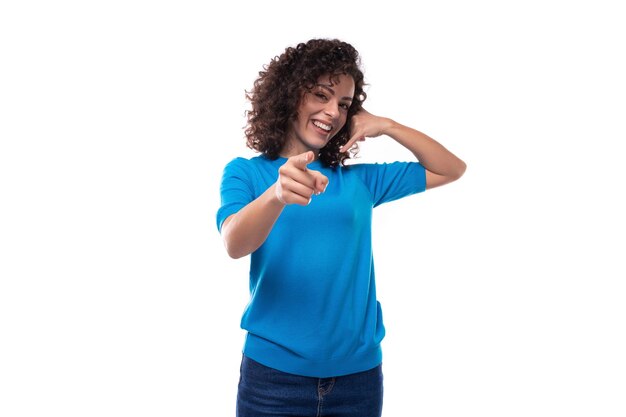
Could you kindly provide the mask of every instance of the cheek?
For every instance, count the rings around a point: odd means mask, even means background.
[[[306,119],[303,115],[303,111],[299,111],[297,116],[296,116],[293,121],[293,125],[296,129],[297,128],[304,125],[306,121]]]

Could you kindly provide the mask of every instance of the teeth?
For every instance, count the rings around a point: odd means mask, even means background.
[[[313,124],[318,127],[327,131],[330,131],[332,127],[328,125],[322,123],[318,121],[314,121]]]

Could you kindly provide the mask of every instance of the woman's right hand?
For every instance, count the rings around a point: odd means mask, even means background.
[[[312,151],[307,152],[291,157],[278,169],[279,177],[276,183],[275,190],[275,196],[283,205],[294,204],[305,206],[309,204],[313,195],[317,195],[325,191],[329,181],[328,178],[318,171],[308,169],[307,165],[314,160],[314,155]]]
[[[285,206],[291,204],[308,205],[313,194],[318,194],[324,191],[328,183],[328,178],[318,171],[308,169],[307,165],[314,160],[314,153],[310,151],[305,153],[291,157],[279,168],[279,177],[275,184],[269,188],[261,195],[237,212],[224,220],[221,231],[228,254],[234,258],[240,258],[253,252],[261,246],[266,239]]]

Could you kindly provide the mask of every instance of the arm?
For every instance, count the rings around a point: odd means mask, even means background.
[[[221,231],[222,236],[227,252],[231,257],[236,259],[248,255],[259,247],[265,240],[269,234],[275,222],[280,215],[285,205],[276,197],[275,184],[270,187],[260,196],[251,202],[236,213],[231,215],[224,220]]]
[[[313,152],[308,152],[290,158],[279,169],[279,177],[276,183],[269,187],[264,193],[241,209],[224,220],[221,232],[228,254],[233,258],[240,258],[253,252],[264,243],[284,208],[288,204],[308,205],[313,194],[323,192],[329,180],[322,174],[316,171],[307,169],[306,165],[313,160]]]
[[[342,148],[342,152],[348,149],[358,140],[363,140],[367,137],[374,137],[382,135],[387,135],[412,152],[418,160],[426,169],[427,188],[432,188],[446,184],[459,179],[465,171],[466,164],[442,145],[424,133],[396,122],[392,119],[376,116],[363,109],[352,117],[351,138]]]

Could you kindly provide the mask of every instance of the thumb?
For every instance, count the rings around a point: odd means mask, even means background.
[[[313,159],[314,155],[312,151],[308,151],[306,152],[292,157],[293,161],[293,165],[298,168],[305,171],[308,164],[313,161]]]

